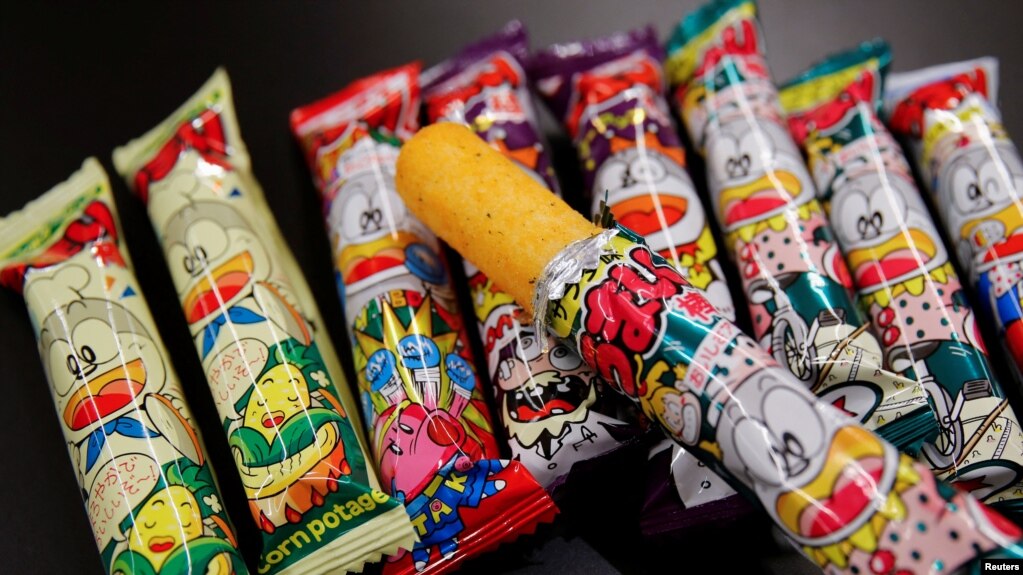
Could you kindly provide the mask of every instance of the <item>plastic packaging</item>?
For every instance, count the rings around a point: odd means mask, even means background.
[[[605,201],[615,219],[639,234],[666,259],[675,263],[693,285],[706,291],[710,300],[726,317],[735,320],[735,308],[718,259],[718,249],[712,233],[707,213],[685,168],[685,155],[665,100],[665,80],[661,63],[663,52],[651,27],[594,40],[553,45],[533,56],[529,71],[538,89],[573,139],[582,167],[592,215],[599,214]]]
[[[330,341],[316,326],[323,325],[309,289],[275,222],[262,191],[250,172],[250,161],[235,118],[230,85],[225,71],[220,70],[176,112],[147,134],[114,152],[115,166],[144,201],[163,250],[231,449],[253,518],[263,534],[258,573],[329,573],[362,569],[362,565],[411,546],[415,538],[402,505],[379,490],[356,430],[358,416]]]
[[[883,346],[886,367],[920,383],[928,391],[941,431],[936,441],[922,446],[922,456],[937,475],[1005,513],[1018,513],[1023,497],[1023,437],[1018,419],[990,368],[976,320],[938,231],[915,184],[903,152],[877,116],[881,103],[883,78],[891,57],[887,44],[876,41],[826,59],[800,75],[780,92],[793,134],[807,152],[819,194],[850,267],[861,306],[873,320],[872,326]]]
[[[534,55],[529,69],[535,84],[573,139],[583,171],[592,215],[598,216],[605,205],[615,219],[644,237],[662,256],[676,264],[690,283],[706,291],[709,299],[723,315],[734,321],[735,307],[719,259],[719,250],[710,227],[709,217],[685,168],[685,154],[673,124],[665,97],[666,86],[661,61],[664,57],[652,27],[593,40],[556,44]],[[693,525],[699,521],[722,519],[741,507],[715,501],[734,494],[730,489],[710,490],[699,487],[709,482],[720,483],[676,446],[672,448],[669,467],[648,467],[647,473],[677,487],[677,498],[648,498],[640,520],[643,531],[649,534]],[[698,514],[682,513],[683,508],[716,502]],[[651,462],[662,462],[656,445],[651,452]]]
[[[753,321],[753,333],[760,345],[818,396],[840,408],[901,448],[912,447],[936,434],[937,427],[921,385],[884,370],[880,346],[851,296],[851,278],[799,151],[790,136],[766,62],[755,7],[751,0],[717,0],[701,7],[681,20],[669,44],[668,74],[676,90],[674,96],[695,147],[706,157],[709,188],[729,252],[738,265]]]
[[[488,408],[473,363],[463,320],[459,315],[449,272],[436,237],[409,212],[394,190],[395,161],[403,141],[416,132],[419,107],[418,64],[411,64],[361,79],[333,95],[292,112],[291,126],[305,153],[322,198],[352,342],[355,366],[373,452],[386,491],[404,503],[421,541],[408,553],[385,565],[384,573],[445,572],[457,568],[462,561],[535,529],[537,523],[552,520],[556,510],[550,498],[522,464],[500,459]]]
[[[105,571],[112,574],[247,573],[199,434],[147,304],[138,287],[128,254],[122,243],[120,227],[107,176],[97,160],[89,158],[73,176],[21,210],[0,220],[0,282],[24,295],[51,390]]]
[[[998,65],[992,57],[941,65],[912,72],[892,74],[886,84],[885,107],[891,129],[908,140],[922,177],[928,186],[960,264],[969,274],[970,283],[977,290],[985,317],[992,319],[1013,363],[1017,380],[1022,381],[1019,370],[1023,364],[1023,306],[1020,302],[1023,276],[1020,265],[1023,254],[1023,205],[1019,199],[1023,184],[1023,161],[1003,125],[997,105]]]
[[[547,335],[539,339],[519,306],[472,264],[463,260],[491,382],[497,397],[498,417],[505,429],[513,458],[522,462],[542,485],[554,493],[568,478],[576,462],[593,460],[632,440],[637,433],[611,415],[599,412],[605,387],[576,353]],[[424,100],[429,123],[445,121],[463,123],[557,195],[558,187],[540,131],[522,61],[528,54],[527,34],[522,24],[514,20],[498,33],[464,48],[460,53],[424,72]]]
[[[625,229],[598,230],[560,201],[538,210],[533,203],[548,192],[460,126],[428,126],[405,144],[398,162],[397,187],[412,209],[448,242],[516,292],[535,286],[535,303],[529,307],[559,336],[575,344],[586,361],[609,383],[632,400],[675,441],[683,445],[767,513],[786,536],[823,569],[831,573],[934,573],[981,567],[978,561],[995,555],[1021,558],[1020,529],[972,497],[937,481],[925,465],[911,459],[830,404],[815,398],[789,371],[779,366],[755,341],[718,313],[700,291],[688,285],[679,272]],[[519,253],[524,245],[539,257],[523,257],[515,271],[502,270],[501,263]],[[506,239],[475,242],[471,240],[510,226]],[[482,214],[489,206],[496,210],[492,219]],[[560,222],[559,230],[547,230],[550,221]]]

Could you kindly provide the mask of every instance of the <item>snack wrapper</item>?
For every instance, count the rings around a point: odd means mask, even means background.
[[[921,385],[883,369],[881,345],[871,333],[850,292],[852,279],[799,151],[790,136],[764,56],[755,5],[750,0],[716,0],[683,18],[671,40],[667,70],[676,89],[674,96],[695,147],[705,155],[710,192],[729,253],[738,264],[743,287],[749,301],[754,334],[760,345],[817,395],[903,449],[935,436],[938,428]]]
[[[105,572],[129,574],[186,573],[249,573],[238,551],[234,530],[223,508],[221,495],[184,395],[124,249],[117,212],[106,174],[96,159],[89,159],[71,178],[19,211],[0,220],[0,283],[24,295],[63,432],[66,439]]]
[[[861,306],[870,315],[875,332],[882,343],[887,368],[921,383],[928,392],[941,431],[936,441],[922,445],[922,458],[939,476],[1005,513],[1018,513],[1023,496],[1023,436],[1018,419],[991,370],[975,318],[937,228],[915,186],[910,167],[897,143],[876,115],[881,103],[883,77],[890,61],[890,50],[885,42],[875,41],[827,59],[795,78],[780,94],[793,133],[806,151],[819,193],[851,271]]]
[[[595,40],[554,45],[532,57],[529,71],[538,89],[574,141],[583,171],[593,216],[600,213],[605,203],[616,220],[644,237],[651,247],[678,267],[693,285],[706,291],[711,302],[729,319],[735,319],[735,309],[718,257],[718,249],[703,205],[685,168],[685,153],[674,127],[665,97],[665,80],[661,62],[664,56],[652,27]]]
[[[409,212],[394,188],[395,163],[402,141],[416,132],[419,107],[418,64],[411,64],[356,81],[332,96],[292,112],[291,127],[303,148],[321,194],[350,331],[363,408],[384,489],[405,504],[420,541],[409,553],[386,565],[383,573],[444,572],[457,568],[462,561],[535,529],[537,523],[552,520],[557,508],[522,463],[500,459],[491,418],[475,368],[439,239]]]
[[[992,319],[1010,356],[1018,381],[1023,360],[1023,309],[1020,302],[1023,280],[1020,263],[1023,258],[1023,207],[1019,198],[1023,185],[1023,161],[1005,129],[997,105],[998,66],[995,59],[984,58],[891,75],[885,89],[885,107],[892,131],[908,140],[923,179],[929,187],[951,243],[962,267],[976,290],[985,316]]]
[[[401,503],[380,491],[356,429],[358,415],[330,340],[317,328],[323,324],[308,287],[273,218],[262,191],[250,171],[250,162],[235,116],[229,80],[222,68],[183,106],[152,131],[113,153],[117,168],[144,202],[160,241],[239,473],[253,518],[262,533],[263,544],[257,570],[261,573],[322,573],[361,570],[363,564],[412,546],[415,536]]]
[[[529,70],[539,90],[573,139],[582,167],[593,216],[597,217],[606,206],[615,219],[639,234],[666,259],[675,263],[692,284],[706,291],[708,298],[723,315],[734,321],[735,308],[719,259],[719,252],[706,211],[685,166],[685,153],[671,119],[665,96],[666,85],[662,66],[663,52],[651,27],[594,40],[554,45],[535,55]],[[677,488],[677,496],[646,501],[640,523],[646,534],[671,530],[676,523],[659,520],[666,515],[679,520],[682,527],[718,516],[716,504],[698,514],[683,514],[684,509],[709,503],[734,493],[726,487],[720,490],[699,488],[708,482],[721,483],[676,446],[672,448],[670,468],[650,466],[648,473]],[[735,506],[730,504],[718,509],[727,516]],[[651,462],[664,461],[653,448]]]
[[[575,462],[592,460],[632,440],[636,434],[626,424],[598,409],[605,391],[603,385],[575,351],[546,334],[538,338],[521,307],[472,264],[463,260],[479,332],[497,400],[497,414],[505,429],[513,458],[522,462],[542,485],[552,492],[566,481]],[[528,41],[524,25],[514,20],[497,34],[466,47],[460,53],[423,73],[423,96],[429,123],[445,121],[465,124],[484,140],[558,195],[557,181],[544,146],[522,61],[528,54]]]
[[[754,341],[717,312],[701,291],[689,286],[677,270],[626,230],[619,228],[570,244],[548,266],[538,282],[534,309],[557,335],[575,343],[586,361],[615,388],[636,402],[651,420],[765,511],[789,539],[827,573],[916,573],[953,572],[989,556],[1020,558],[1019,528],[969,495],[937,481],[925,465],[910,458],[829,403],[816,399],[804,385]]]

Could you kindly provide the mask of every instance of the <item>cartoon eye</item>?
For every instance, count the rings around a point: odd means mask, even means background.
[[[981,192],[991,204],[998,205],[1005,203],[1014,187],[1013,174],[1009,173],[1008,166],[998,157],[984,162],[978,171],[978,184]]]
[[[407,218],[407,209],[402,199],[397,193],[392,179],[385,177],[383,185],[383,192],[376,199],[383,216],[382,223],[385,229],[391,230],[400,228],[404,223]]]
[[[404,452],[397,443],[393,441],[388,445],[387,449],[396,454],[397,455],[402,455]]]
[[[398,424],[398,428],[402,431],[408,434],[412,434],[414,431],[412,427],[404,423],[399,422]]]
[[[143,524],[144,528],[149,529],[151,529],[155,527],[157,523],[155,521],[151,522],[144,522]]]
[[[853,188],[836,195],[833,205],[832,214],[838,217],[833,217],[836,233],[841,237],[843,245],[855,245],[862,241],[865,237],[861,231],[861,222],[868,222],[871,217],[870,203],[865,193],[858,189]]]
[[[907,208],[905,196],[895,186],[899,185],[894,180],[889,180],[889,185],[876,188],[870,196],[870,211],[873,218],[879,218],[879,231],[881,235],[888,236],[897,231],[907,218]]]
[[[531,333],[521,335],[518,339],[518,354],[521,360],[527,363],[536,359],[540,354],[542,350],[541,343],[535,335]]]
[[[193,269],[198,270],[204,269],[209,262],[216,262],[227,252],[230,241],[224,228],[215,222],[208,219],[199,219],[190,225],[186,232],[186,241],[188,248],[185,255],[191,256]],[[190,273],[197,274],[197,270]]]
[[[777,149],[775,142],[769,129],[764,129],[759,126],[754,126],[752,130],[742,135],[739,141],[736,159],[740,163],[739,167],[747,174],[761,174],[774,166]]]
[[[640,182],[651,183],[655,183],[664,179],[667,173],[667,169],[658,157],[648,154],[642,154],[633,159],[629,165],[628,171],[632,178]]]
[[[339,211],[340,229],[342,236],[349,241],[362,239],[366,233],[363,223],[364,214],[373,209],[370,195],[360,179],[345,184],[338,193],[338,197],[333,206]]]
[[[562,345],[556,345],[549,351],[549,358],[551,365],[561,371],[566,372],[577,369],[581,365],[582,361],[581,357],[566,346]]]
[[[743,160],[739,151],[738,141],[730,135],[720,134],[712,137],[712,141],[707,145],[707,157],[709,165],[709,174],[718,185],[724,184],[734,179],[741,177]],[[748,159],[746,165],[748,166]]]
[[[953,195],[953,199],[956,210],[963,214],[969,214],[984,211],[993,204],[985,197],[977,172],[974,167],[966,163],[962,163],[954,169],[951,175],[949,192]]]
[[[114,359],[120,352],[120,344],[110,325],[103,320],[95,319],[85,319],[73,328],[71,341],[77,346],[73,353],[77,356],[78,364],[101,365]],[[126,329],[129,326],[117,326]]]
[[[604,199],[604,191],[609,192],[609,199],[612,198],[611,193],[622,189],[626,189],[632,186],[636,183],[629,172],[628,165],[619,157],[612,157],[603,164],[598,172],[594,189],[594,200],[599,206],[599,201]]]
[[[760,418],[746,417],[735,426],[733,439],[738,456],[752,477],[769,485],[780,485],[808,470],[825,445],[824,425],[817,410],[801,394],[789,389],[775,389],[768,392],[762,400]]]
[[[289,396],[286,397],[287,400],[291,402],[298,402],[299,398],[296,394],[294,397],[293,397],[289,395]]]

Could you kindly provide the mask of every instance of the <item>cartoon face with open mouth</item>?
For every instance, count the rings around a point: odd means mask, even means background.
[[[148,331],[128,310],[115,303],[99,299],[85,298],[73,302],[45,318],[41,325],[40,340],[41,353],[55,393],[58,411],[72,438],[83,438],[103,424],[117,419],[132,410],[141,408],[143,394],[156,393],[164,387],[166,374],[162,358]]]
[[[602,164],[596,175],[593,198],[593,213],[598,209],[606,191],[608,204],[615,218],[624,226],[645,237],[651,248],[663,255],[674,247],[690,244],[698,239],[705,225],[705,217],[691,180],[683,168],[658,150],[629,148],[611,157]]]
[[[872,291],[921,274],[922,270],[931,270],[945,264],[947,260],[945,249],[913,185],[896,174],[883,178],[874,171],[850,179],[835,189],[831,211],[834,228],[847,255],[857,288],[863,291]]]
[[[545,435],[554,438],[560,437],[571,424],[585,420],[587,413],[583,406],[592,404],[596,397],[595,376],[582,361],[579,355],[563,344],[554,344],[547,353],[542,353],[542,344],[529,328],[520,328],[516,339],[502,350],[496,380],[499,391],[499,402],[510,434],[527,447],[534,445]]]
[[[784,128],[770,120],[751,120],[741,115],[712,128],[707,136],[706,149],[708,180],[724,229],[732,230],[745,224],[766,219],[783,211],[790,204],[801,205],[814,198],[814,187],[797,148]]]
[[[1020,204],[1020,195],[1023,191],[1023,164],[1017,151],[1010,143],[998,142],[989,145],[979,141],[972,142],[964,136],[962,146],[945,163],[938,180],[938,196],[964,266],[976,259],[980,265],[998,259],[1012,258],[1023,252],[1023,208]]]
[[[174,282],[180,296],[188,324],[194,334],[200,332],[205,325],[252,292],[252,283],[268,278],[270,274],[270,262],[265,248],[252,228],[238,212],[225,202],[209,201],[193,201],[171,216],[164,229],[164,249]]]
[[[393,163],[379,160],[372,165],[377,169],[359,171],[344,181],[330,206],[327,218],[330,229],[339,234],[335,237],[336,265],[345,286],[352,286],[370,278],[376,281],[408,270],[425,279],[441,282],[434,261],[438,246],[424,243],[431,236],[416,219],[410,216],[395,187]]]
[[[822,412],[809,394],[777,386],[772,374],[762,372],[740,386],[726,405],[716,430],[725,467],[750,482],[764,506],[776,521],[787,529],[795,540],[812,547],[820,547],[848,540],[855,546],[870,547],[869,538],[877,536],[875,515],[896,515],[898,503],[890,500],[898,469],[898,453],[865,430],[842,421],[834,414]]]

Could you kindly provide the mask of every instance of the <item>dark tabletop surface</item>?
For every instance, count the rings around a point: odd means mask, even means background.
[[[286,125],[290,109],[332,92],[358,77],[417,58],[430,65],[517,16],[529,27],[534,49],[556,41],[596,36],[653,22],[664,39],[680,17],[698,5],[694,0],[646,2],[528,0],[515,2],[221,2],[127,3],[2,2],[0,16],[0,215],[16,209],[73,173],[87,156],[98,156],[112,175],[111,150],[154,126],[196,90],[218,65],[225,65],[232,78],[241,129],[268,200],[317,297],[328,330],[348,363],[344,323],[334,286],[328,245],[312,183]],[[101,573],[101,567],[55,414],[24,305],[19,295],[0,293],[0,361],[7,367],[0,403],[0,442],[11,454],[0,466],[0,573]],[[1022,8],[1011,2],[904,1],[812,2],[765,0],[760,3],[770,63],[777,81],[786,79],[826,54],[877,35],[893,45],[895,71],[983,55],[997,56],[1002,62],[1001,103],[1009,133],[1023,134],[1023,62]],[[678,565],[676,571],[811,572],[806,563],[777,542],[766,522],[757,517],[668,540],[646,541],[637,534],[635,513],[641,494],[603,488],[591,505],[571,507],[555,525],[494,555],[469,564],[464,571],[484,573],[660,573],[659,565]],[[163,260],[142,205],[114,178],[116,198],[138,277],[201,426],[214,462],[231,461]],[[248,556],[253,558],[257,539],[229,464],[219,466],[223,491]],[[558,172],[570,197],[581,184],[569,143],[548,118]]]

